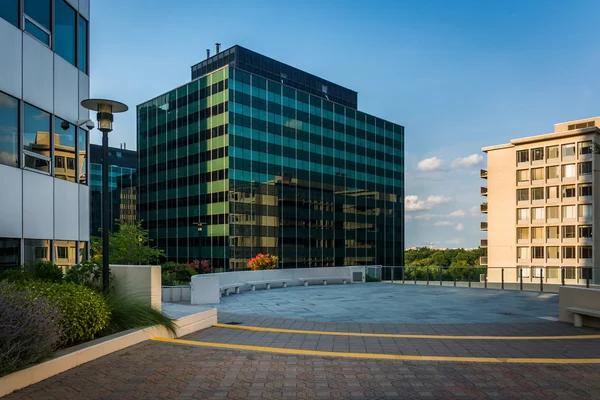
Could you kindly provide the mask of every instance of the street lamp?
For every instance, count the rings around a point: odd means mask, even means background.
[[[108,133],[112,131],[113,114],[128,111],[128,106],[122,103],[110,100],[100,99],[88,99],[81,102],[81,106],[91,111],[97,111],[98,129],[103,133],[102,142],[103,151],[102,170],[102,226],[103,260],[102,275],[103,289],[106,293],[109,289],[109,210],[108,175]]]

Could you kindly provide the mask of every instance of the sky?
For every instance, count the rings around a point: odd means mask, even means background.
[[[595,23],[600,15],[600,1],[507,0],[499,1],[462,0],[326,1],[300,0],[265,1],[139,0],[92,0],[91,13],[91,96],[117,100],[128,104],[131,110],[115,117],[114,130],[110,135],[110,146],[126,143],[128,149],[135,149],[136,131],[135,106],[190,81],[190,67],[205,58],[207,48],[214,52],[214,42],[222,42],[222,49],[238,44],[357,91],[360,110],[405,126],[405,167],[406,247],[430,245],[437,247],[477,247],[484,234],[478,224],[486,218],[477,210],[485,198],[478,193],[487,182],[478,177],[487,160],[480,148],[508,142],[514,138],[552,132],[555,123],[600,115],[599,32]],[[100,144],[100,132],[94,131],[91,142]]]

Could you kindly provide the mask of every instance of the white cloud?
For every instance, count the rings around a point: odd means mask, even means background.
[[[470,208],[471,215],[474,216],[479,216],[480,214],[480,208],[476,206],[474,206]]]
[[[440,204],[450,202],[451,198],[447,196],[440,196],[432,195],[428,196],[426,200],[422,200],[416,195],[409,195],[405,197],[405,212],[428,210],[435,206]]]
[[[418,162],[417,166],[417,170],[422,171],[430,171],[438,169],[442,167],[444,163],[444,161],[436,157],[432,157],[430,158],[424,159]]]
[[[445,241],[446,244],[460,244],[464,242],[464,239],[462,238],[456,238],[452,239]]]
[[[431,220],[431,219],[440,217],[440,215],[436,214],[432,214],[428,213],[424,214],[421,213],[414,216],[414,219],[417,220]]]
[[[452,222],[448,221],[438,221],[433,224],[435,226],[449,226],[453,224]]]
[[[462,223],[458,223],[455,228],[458,231],[462,231],[464,229],[464,225]]]
[[[459,209],[452,212],[447,216],[452,217],[462,217],[466,215],[466,214],[463,209]]]
[[[463,158],[458,158],[454,160],[451,164],[453,168],[470,168],[480,164],[483,160],[483,156],[479,154],[472,154],[468,156]]]

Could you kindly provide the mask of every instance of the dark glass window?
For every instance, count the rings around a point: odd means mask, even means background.
[[[81,184],[87,184],[87,142],[88,132],[81,128],[79,129],[78,140],[77,151],[79,182]]]
[[[56,53],[75,66],[76,60],[76,18],[77,14],[74,9],[69,6],[64,0],[56,0],[55,5],[55,49]]]
[[[28,104],[24,104],[23,148],[25,161],[25,167],[45,172],[50,173],[51,138],[50,131],[50,114]]]
[[[24,0],[25,24],[25,30],[38,39],[47,45],[50,45],[51,21],[51,0]]]
[[[20,239],[0,238],[0,273],[7,269],[12,268],[17,268],[20,264]]]
[[[15,26],[19,27],[19,0],[2,0],[0,3],[0,17],[6,20]]]
[[[87,74],[88,72],[88,22],[84,18],[80,16],[79,19],[79,24],[78,47],[78,66],[81,71]]]
[[[19,145],[18,137],[19,137],[18,123],[19,119],[18,106],[18,100],[0,92],[0,164],[3,164],[18,167],[19,163],[18,151]]]

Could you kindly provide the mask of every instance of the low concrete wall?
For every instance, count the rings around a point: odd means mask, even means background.
[[[355,271],[361,273],[361,282],[365,282],[365,266],[350,266],[346,267],[327,267],[317,268],[283,269],[252,271],[229,272],[198,275],[192,276],[191,287],[191,304],[216,304],[220,302],[219,287],[228,284],[243,283],[251,281],[258,281],[282,279],[287,279],[287,286],[298,286],[303,284],[298,278],[317,277],[334,277],[340,279],[346,279],[348,283],[353,282],[352,278]],[[246,285],[239,290],[246,291],[250,290],[250,286]],[[279,286],[275,284],[273,288]]]
[[[191,299],[191,288],[189,284],[185,286],[162,286],[162,302],[189,302]]]
[[[142,299],[150,304],[154,309],[161,310],[161,266],[121,265],[110,265],[110,269],[114,279],[113,284],[117,293]]]
[[[155,326],[138,330],[132,330],[91,341],[60,352],[52,359],[22,370],[13,373],[0,378],[0,398],[13,392],[88,362],[155,337],[175,337],[163,327]],[[176,338],[204,329],[208,328],[217,323],[217,312],[215,308],[180,318],[174,321],[177,326],[177,333]]]
[[[568,286],[560,287],[559,290],[559,320],[563,322],[573,323],[574,321],[573,313],[567,311],[566,307],[579,307],[600,310],[600,289]],[[586,316],[583,316],[583,325],[591,327],[600,328],[600,319]]]

